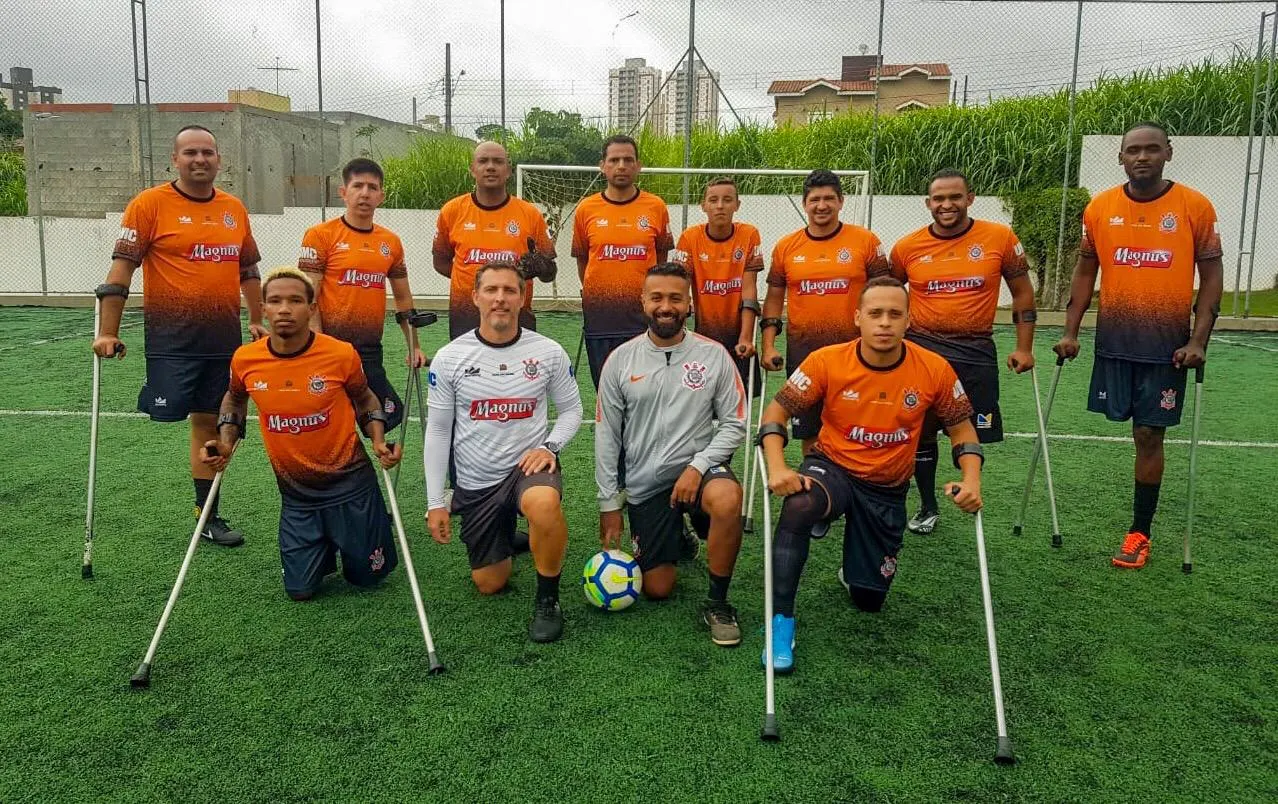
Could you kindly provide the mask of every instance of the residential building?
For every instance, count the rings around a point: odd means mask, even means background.
[[[35,86],[32,68],[14,67],[10,71],[10,80],[6,83],[0,75],[0,92],[8,109],[14,111],[23,111],[32,103],[59,103],[62,97],[62,88],[48,86]]]
[[[720,73],[710,71],[698,57],[695,63],[695,83],[693,101],[693,127],[711,126],[717,128],[719,117],[719,93],[717,89]],[[688,79],[685,69],[681,66],[667,85],[665,105],[667,119],[672,123],[663,133],[682,135],[685,130],[685,121],[687,114],[687,94]]]
[[[952,72],[945,63],[917,63],[881,64],[877,56],[844,56],[840,78],[836,79],[821,78],[773,81],[767,91],[775,102],[774,119],[777,124],[801,125],[851,111],[873,111],[877,86],[880,115],[891,115],[914,109],[948,105],[951,101]]]
[[[291,101],[289,97],[249,87],[245,89],[236,89],[228,90],[228,102],[265,109],[272,111],[286,113],[291,111]]]
[[[670,126],[664,97],[658,96],[663,82],[661,69],[648,66],[644,58],[627,58],[622,67],[609,69],[609,126],[611,130],[630,131],[643,118],[644,126],[655,133],[666,133]]]

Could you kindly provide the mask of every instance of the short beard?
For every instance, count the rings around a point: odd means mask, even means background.
[[[676,315],[673,321],[659,321],[654,317],[645,315],[648,327],[651,332],[659,338],[664,339],[669,339],[675,337],[684,327],[686,316],[682,316]]]

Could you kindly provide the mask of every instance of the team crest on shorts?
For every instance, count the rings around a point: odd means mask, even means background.
[[[382,548],[378,546],[369,557],[369,565],[371,571],[376,572],[382,570],[385,565],[385,556]]]
[[[649,218],[645,215],[640,215],[637,220],[637,224],[638,228],[645,230],[650,229],[650,223]]]
[[[512,219],[507,222],[505,229],[507,234],[513,237],[518,236],[520,232],[520,228],[518,224],[515,220]]]
[[[388,258],[390,257],[391,251],[389,246],[386,242],[381,242],[379,247],[379,251],[382,256]]]
[[[392,414],[395,412],[396,408],[395,402],[392,399],[388,398],[383,402],[383,409],[386,414]]]
[[[980,260],[984,255],[983,245],[979,244],[975,244],[969,248],[968,254],[971,261],[975,261]]]
[[[1177,217],[1174,213],[1169,211],[1163,214],[1160,220],[1159,229],[1161,232],[1169,234],[1177,232],[1178,224]]]
[[[324,376],[314,375],[308,378],[308,388],[309,392],[315,395],[321,395],[325,392],[327,384]]]
[[[842,248],[837,253],[836,258],[839,263],[846,264],[851,262],[851,252],[846,248]]]
[[[523,373],[527,380],[534,380],[538,378],[539,374],[539,361],[534,358],[523,360]]]
[[[1160,405],[1162,409],[1170,411],[1175,409],[1177,404],[1177,396],[1175,388],[1170,388],[1162,391]]]
[[[897,569],[897,561],[895,557],[891,556],[885,556],[879,570],[882,577],[887,578],[893,577]]]
[[[914,410],[919,404],[919,392],[913,388],[909,388],[904,393],[902,403],[904,408],[908,411]]]
[[[707,381],[706,370],[705,366],[697,362],[683,363],[684,373],[682,380],[683,384],[690,389],[695,391],[700,390],[705,387]]]

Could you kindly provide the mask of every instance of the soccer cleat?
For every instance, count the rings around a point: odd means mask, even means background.
[[[824,538],[828,533],[832,524],[831,520],[820,520],[810,528],[810,535],[812,539],[820,540]]]
[[[202,538],[220,546],[230,547],[241,546],[244,542],[243,532],[233,529],[221,516],[209,518],[204,529],[200,534]]]
[[[1138,569],[1143,567],[1148,559],[1150,548],[1150,538],[1145,534],[1137,531],[1133,531],[1126,534],[1120,551],[1112,559],[1113,566],[1123,568]]]
[[[907,525],[907,529],[912,533],[924,535],[932,533],[935,529],[939,521],[939,512],[925,509],[921,509],[914,517],[910,519]]]
[[[534,616],[529,627],[529,636],[532,641],[538,643],[547,643],[556,641],[562,636],[563,628],[563,615],[558,600],[553,598],[537,600],[534,610]]]
[[[778,674],[787,674],[793,671],[794,665],[795,631],[795,619],[778,613],[773,615],[773,664],[774,672]],[[766,669],[767,663],[766,646],[761,656],[761,662]]]
[[[725,601],[707,601],[701,610],[701,620],[709,628],[711,641],[717,645],[725,647],[735,647],[741,643],[741,635],[735,608]]]

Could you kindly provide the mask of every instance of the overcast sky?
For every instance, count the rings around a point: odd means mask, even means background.
[[[444,42],[451,42],[455,78],[454,121],[459,133],[471,135],[475,125],[499,119],[499,1],[321,0],[324,108],[358,111],[408,122],[414,94],[421,114],[443,114]],[[579,111],[601,125],[607,124],[608,68],[637,56],[667,72],[676,64],[688,43],[688,7],[685,0],[506,0],[507,119],[514,124],[530,106]],[[251,86],[274,90],[276,74],[256,68],[280,64],[300,71],[280,73],[281,93],[291,95],[295,110],[316,108],[315,4],[306,0],[151,0],[148,23],[152,101],[225,102],[227,89]],[[1075,3],[941,0],[889,0],[883,57],[889,62],[946,62],[961,81],[968,75],[970,98],[1042,90],[1069,82],[1073,47]],[[765,93],[771,79],[838,78],[840,56],[876,45],[878,0],[698,0],[696,26],[698,49],[743,118],[769,122],[773,103]],[[66,102],[133,102],[133,76],[129,8],[127,0],[0,0],[0,66],[7,80],[11,66],[33,67],[37,84],[60,85]],[[1226,55],[1236,46],[1255,51],[1260,14],[1273,3],[1215,4],[1093,3],[1084,10],[1080,78],[1084,84],[1100,74]],[[731,120],[725,103],[721,104],[721,120]]]

